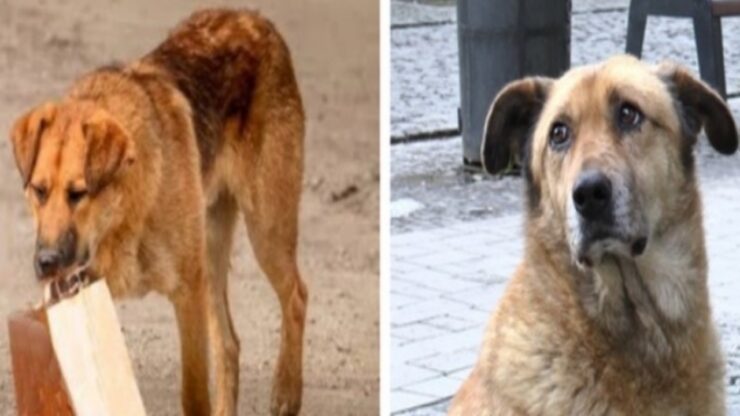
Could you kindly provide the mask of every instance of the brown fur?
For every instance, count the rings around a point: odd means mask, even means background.
[[[182,348],[182,403],[185,415],[236,414],[240,348],[228,307],[227,278],[233,231],[239,212],[243,214],[256,259],[277,293],[283,311],[282,337],[270,408],[273,415],[295,415],[300,409],[302,389],[302,343],[308,294],[296,264],[298,213],[303,167],[304,112],[287,47],[271,23],[253,12],[221,10],[199,11],[178,26],[158,48],[134,63],[104,67],[78,80],[64,98],[39,106],[17,121],[12,133],[14,151],[38,232],[38,247],[54,247],[74,241],[73,264],[65,264],[66,270],[88,261],[94,272],[105,277],[114,296],[139,296],[153,289],[169,298],[175,307]],[[216,389],[212,408],[208,391],[210,349]],[[72,191],[84,191],[76,203]]]
[[[707,267],[699,197],[693,165],[692,148],[702,125],[712,145],[724,154],[736,151],[737,135],[731,115],[719,96],[683,69],[667,63],[653,68],[630,57],[617,57],[597,65],[573,69],[557,80],[532,78],[511,83],[496,99],[488,116],[483,152],[484,166],[493,173],[507,167],[509,143],[516,140],[525,164],[528,198],[524,257],[490,321],[477,365],[453,401],[449,415],[724,415],[723,359],[711,319],[707,286]],[[639,220],[636,227],[647,230],[648,244],[641,255],[609,252],[592,267],[578,263],[572,248],[568,206],[578,174],[593,166],[623,180],[632,197],[629,213]],[[631,102],[645,114],[640,128],[626,133],[615,127],[615,103]],[[548,139],[554,121],[568,119],[573,135],[567,150],[555,151]]]

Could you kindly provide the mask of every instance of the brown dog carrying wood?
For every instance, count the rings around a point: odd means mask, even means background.
[[[724,415],[723,359],[711,319],[707,282],[707,262],[693,150],[702,126],[711,145],[721,153],[732,154],[739,144],[735,124],[726,105],[717,94],[682,68],[668,63],[652,67],[631,57],[615,57],[601,64],[573,69],[557,80],[530,77],[510,84],[498,95],[489,112],[482,151],[485,168],[494,174],[509,165],[511,147],[520,149],[527,189],[525,255],[490,321],[477,365],[452,402],[450,415]]]
[[[153,290],[164,295],[174,304],[181,343],[182,367],[182,404],[186,414],[236,414],[239,345],[228,308],[227,279],[233,231],[240,211],[243,215],[256,259],[278,295],[283,314],[281,343],[272,394],[271,411],[273,415],[294,415],[300,410],[302,387],[302,342],[308,294],[299,274],[296,259],[298,212],[302,181],[304,115],[288,49],[271,23],[253,12],[207,10],[196,13],[179,25],[157,49],[131,64],[103,67],[79,79],[64,98],[37,106],[16,122],[10,137],[38,234],[34,264],[38,277],[45,280],[86,264],[96,275],[105,276],[114,297],[141,295]],[[208,391],[209,367],[214,371],[215,392],[213,402]]]

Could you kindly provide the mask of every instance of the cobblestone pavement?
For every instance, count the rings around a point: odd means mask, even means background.
[[[392,225],[391,260],[391,410],[395,415],[443,415],[453,395],[475,361],[487,320],[522,254],[521,225],[521,178],[490,178],[461,168],[460,138],[391,146]],[[454,9],[394,1],[392,5],[392,128],[392,137],[455,127],[458,97],[457,48]],[[728,158],[715,154],[703,141],[696,151],[704,199],[705,224],[710,265],[710,286],[715,322],[719,328],[727,360],[728,405],[731,415],[740,416],[740,301],[740,279],[736,278],[734,257],[740,248],[740,220],[734,214],[740,210],[740,154]],[[572,59],[575,65],[599,60],[623,50],[626,21],[626,0],[574,0]],[[650,18],[644,56],[653,62],[668,57],[696,68],[691,23],[676,19]],[[724,19],[725,49],[729,91],[740,91],[740,20]],[[740,98],[729,101],[736,119],[740,121]]]

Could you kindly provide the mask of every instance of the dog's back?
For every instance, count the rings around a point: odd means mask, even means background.
[[[228,10],[204,10],[194,14],[174,29],[167,39],[142,60],[164,69],[188,100],[192,108],[193,123],[202,159],[202,166],[207,172],[224,141],[224,125],[227,119],[234,118],[242,120],[246,118],[255,93],[258,78],[277,75],[292,77],[292,69],[289,62],[274,62],[277,57],[288,55],[282,40],[270,22],[253,12]],[[267,71],[280,71],[280,74],[268,74]]]
[[[261,135],[258,131],[266,108],[274,108],[282,103],[302,116],[302,106],[288,49],[282,38],[271,22],[255,12],[224,9],[207,9],[195,13],[175,27],[166,39],[146,56],[127,65],[113,64],[102,67],[81,79],[73,89],[72,96],[99,95],[110,92],[118,82],[110,82],[110,78],[120,77],[123,83],[132,82],[149,96],[149,100],[137,100],[129,87],[121,88],[139,108],[153,104],[151,111],[162,117],[162,102],[169,102],[168,107],[173,107],[167,88],[173,88],[183,95],[186,101],[199,151],[201,171],[204,175],[210,172],[225,142],[231,136],[243,142],[247,135],[258,141]],[[236,128],[232,131],[227,131],[230,124]],[[109,79],[100,81],[101,76]]]

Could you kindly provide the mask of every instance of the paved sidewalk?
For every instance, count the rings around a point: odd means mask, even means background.
[[[450,399],[475,362],[486,322],[522,254],[521,215],[517,214],[437,228],[393,235],[391,246],[391,362],[392,412],[425,415],[443,415]],[[736,257],[740,249],[740,219],[736,213],[740,212],[740,179],[723,178],[704,184],[705,223],[710,265],[710,287],[715,320],[720,328],[723,347],[727,355],[729,404],[732,415],[740,415],[740,288],[740,277],[737,272]]]
[[[391,319],[392,365],[391,373],[392,411],[396,412],[431,403],[452,396],[475,362],[484,327],[491,310],[501,295],[509,275],[513,272],[519,259],[522,245],[520,215],[511,215],[492,220],[463,223],[454,226],[395,235],[391,239]]]

